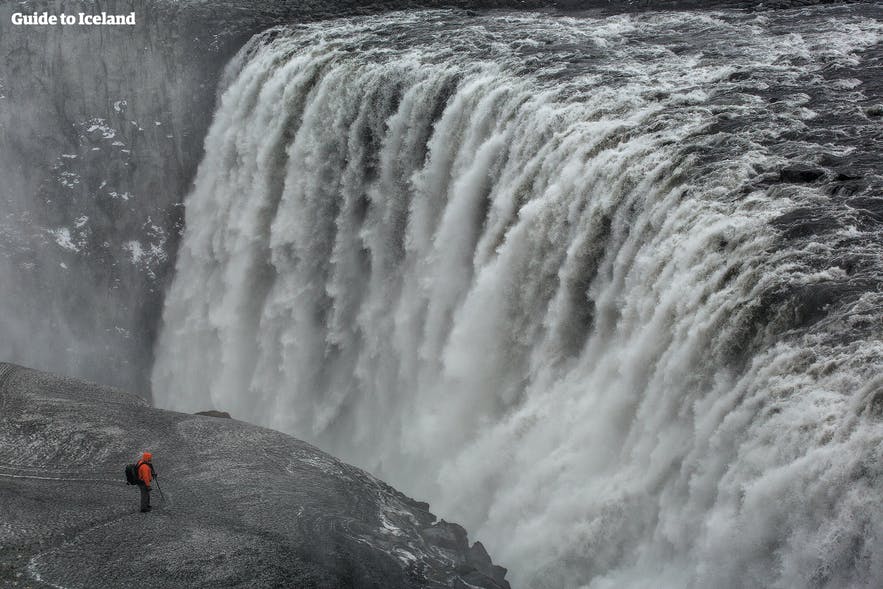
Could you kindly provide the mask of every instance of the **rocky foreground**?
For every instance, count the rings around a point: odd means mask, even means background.
[[[287,435],[230,419],[191,415],[153,409],[137,396],[0,362],[0,586],[86,588],[130,587],[134,581],[149,587],[434,588],[508,588],[504,569],[494,565],[478,541],[470,547],[462,527],[436,519],[425,504],[408,498],[377,479]],[[154,491],[152,513],[139,513],[137,488],[125,485],[123,467],[143,450],[152,451],[165,501]]]

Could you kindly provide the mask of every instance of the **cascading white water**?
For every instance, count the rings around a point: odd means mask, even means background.
[[[857,61],[856,52],[880,40],[881,26],[869,19],[802,15],[792,31],[763,17],[716,14],[655,14],[594,18],[501,15],[475,18],[430,11],[269,31],[252,42],[231,66],[187,212],[185,234],[156,352],[153,385],[157,405],[187,411],[216,407],[309,440],[431,502],[435,512],[463,523],[510,572],[514,587],[648,587],[869,586],[883,575],[883,504],[879,484],[883,428],[880,415],[881,334],[859,328],[878,317],[881,294],[872,290],[829,309],[823,322],[802,325],[790,294],[844,281],[848,273],[836,264],[817,265],[836,241],[785,240],[770,222],[800,205],[823,198],[816,188],[752,183],[792,157],[775,147],[817,115],[798,83],[824,89],[823,66]],[[773,103],[761,94],[777,83],[784,89]],[[868,240],[866,255],[879,255],[880,241]]]

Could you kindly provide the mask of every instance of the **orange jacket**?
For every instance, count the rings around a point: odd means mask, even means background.
[[[152,458],[152,454],[148,452],[145,452],[138,464],[137,469],[138,479],[144,482],[144,483],[148,488],[150,487],[152,478],[150,462]]]

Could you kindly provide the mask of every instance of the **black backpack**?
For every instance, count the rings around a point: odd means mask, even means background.
[[[138,467],[138,463],[133,463],[125,465],[125,473],[126,481],[127,485],[136,485],[139,481],[137,473]]]
[[[139,466],[143,463],[140,461],[136,463],[127,464],[125,468],[126,485],[136,485],[141,482],[138,476],[138,472]],[[151,477],[156,478],[155,470],[152,464],[146,463],[151,468]]]

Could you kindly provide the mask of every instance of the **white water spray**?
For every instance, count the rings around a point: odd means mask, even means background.
[[[853,327],[879,316],[880,293],[869,292],[829,311],[824,329],[801,325],[789,293],[839,282],[845,270],[812,264],[831,243],[785,243],[769,221],[819,195],[811,188],[752,187],[751,180],[786,161],[766,147],[813,115],[804,93],[789,93],[773,106],[749,90],[803,75],[789,60],[824,55],[826,62],[855,60],[855,52],[880,39],[880,26],[861,20],[807,23],[802,33],[772,34],[764,18],[656,14],[598,19],[499,16],[462,21],[448,12],[326,23],[256,38],[231,67],[193,193],[187,199],[187,227],[165,313],[153,379],[157,405],[188,411],[216,407],[309,440],[377,474],[467,526],[510,571],[515,587],[648,587],[869,586],[883,575],[883,511],[879,483],[883,430],[880,415],[881,340]],[[717,127],[739,116],[751,122],[726,133]],[[762,73],[752,82],[731,75],[744,70]]]

